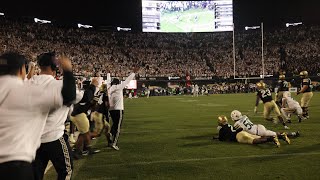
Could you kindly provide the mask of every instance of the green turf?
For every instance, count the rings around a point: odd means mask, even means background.
[[[206,9],[190,9],[192,10],[187,10],[183,12],[172,12],[164,11],[161,16],[161,31],[164,32],[209,32],[214,30],[214,22],[213,24],[214,16],[214,11]],[[196,14],[198,18],[196,22],[195,18]],[[176,16],[180,16],[179,20]]]
[[[216,133],[216,116],[225,114],[229,117],[232,110],[237,109],[248,115],[253,122],[264,124],[268,129],[282,131],[282,126],[263,121],[262,114],[262,103],[258,108],[260,112],[256,115],[252,113],[255,100],[254,94],[242,94],[202,96],[197,98],[189,96],[155,97],[125,100],[125,113],[119,145],[121,151],[115,151],[105,147],[105,137],[102,137],[95,142],[95,146],[102,149],[101,153],[76,161],[73,179],[77,180],[92,179],[191,179],[319,179],[320,156],[319,129],[320,106],[319,93],[315,93],[311,103],[310,112],[311,118],[299,124],[296,118],[292,119],[293,123],[289,125],[292,131],[300,130],[302,136],[292,140],[292,144],[288,145],[281,141],[281,148],[277,148],[271,143],[259,145],[247,145],[235,143],[212,141],[212,135]],[[52,167],[44,179],[55,179],[56,174]]]

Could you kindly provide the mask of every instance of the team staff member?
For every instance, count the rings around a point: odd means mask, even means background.
[[[10,52],[0,56],[0,134],[1,132],[0,141],[1,146],[0,151],[0,175],[1,179],[28,180],[34,180],[31,162],[35,159],[36,151],[40,144],[40,138],[44,128],[46,118],[49,112],[53,110],[71,102],[75,99],[76,92],[75,85],[75,80],[72,73],[72,66],[70,60],[66,58],[60,58],[60,65],[64,72],[63,87],[55,87],[49,88],[44,91],[43,88],[36,87],[24,82],[23,81],[26,75],[26,58],[18,53]]]
[[[112,121],[111,134],[113,138],[112,141],[111,147],[116,150],[120,150],[117,144],[119,138],[121,126],[123,118],[124,103],[123,102],[123,89],[128,85],[130,81],[134,79],[135,75],[135,74],[139,69],[139,67],[137,67],[133,69],[133,73],[123,82],[120,85],[120,81],[119,79],[115,79],[111,82],[111,86],[108,91],[109,95],[109,102],[110,106],[109,110]]]
[[[300,91],[297,92],[297,96],[298,95],[302,93],[303,94],[301,100],[301,107],[303,111],[303,117],[307,119],[309,118],[308,108],[309,106],[310,101],[313,96],[312,87],[311,79],[309,78],[308,77],[308,73],[307,71],[303,71],[299,73],[302,80],[301,83],[301,87]]]
[[[69,110],[69,106],[63,106],[54,111],[49,113],[46,122],[41,138],[41,143],[40,147],[37,151],[35,161],[31,164],[33,165],[34,175],[36,180],[42,180],[49,160],[51,161],[57,172],[59,180],[66,179],[70,179],[72,174],[73,162],[70,154],[71,150],[67,135],[64,134],[65,126],[64,124],[67,118]],[[28,82],[36,86],[42,85],[44,91],[50,88],[58,87],[62,87],[62,81],[54,78],[56,74],[57,66],[55,53],[49,53],[41,54],[38,58],[38,64],[41,70],[41,74],[37,76],[33,76]],[[81,101],[82,93],[77,93],[77,99]]]

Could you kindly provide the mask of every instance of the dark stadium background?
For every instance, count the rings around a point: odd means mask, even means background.
[[[76,26],[77,23],[89,24],[102,29],[110,30],[117,26],[126,27],[131,27],[133,31],[141,31],[141,0],[112,0],[70,1],[54,0],[42,1],[15,1],[9,1],[1,2],[0,8],[0,12],[4,12],[7,18],[19,18],[25,21],[32,21],[32,18],[36,17],[51,20],[57,25],[70,26]],[[320,24],[320,1],[314,0],[234,0],[234,22],[237,28],[242,28],[247,25],[256,25],[263,21],[265,25],[265,28],[277,26],[283,26],[287,22],[296,22],[301,21],[305,24]]]

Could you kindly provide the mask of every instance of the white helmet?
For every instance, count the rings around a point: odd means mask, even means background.
[[[233,110],[231,113],[231,118],[234,122],[235,121],[239,120],[242,116],[241,112],[237,110]]]
[[[286,98],[291,97],[291,93],[289,91],[285,91],[283,94],[283,97]]]

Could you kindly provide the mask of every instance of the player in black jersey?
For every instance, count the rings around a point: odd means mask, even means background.
[[[309,117],[308,109],[309,103],[313,95],[312,90],[312,85],[311,80],[312,79],[308,78],[308,73],[307,71],[304,71],[300,72],[301,82],[301,87],[300,91],[297,92],[297,95],[301,93],[303,94],[301,100],[301,107],[303,111],[303,117],[308,119]]]
[[[255,135],[250,134],[245,131],[242,131],[242,128],[236,129],[232,126],[233,125],[228,124],[228,120],[226,116],[219,116],[218,119],[218,123],[219,135],[218,137],[219,141],[227,141],[243,143],[248,144],[259,144],[269,142],[273,142],[276,144],[280,142],[274,142],[279,140],[277,138],[275,139],[272,137],[263,137]]]
[[[276,103],[280,108],[282,103],[283,94],[285,91],[289,91],[290,83],[285,80],[285,75],[281,74],[283,75],[279,75],[279,79],[277,87],[278,88],[277,93],[276,99]]]
[[[107,89],[107,85],[103,83],[98,94],[96,104],[94,108],[94,110],[91,114],[91,120],[94,121],[94,130],[91,134],[91,137],[100,137],[104,129],[105,131],[104,133],[107,139],[108,143],[108,145],[111,144],[111,136],[110,131],[111,127],[109,121],[109,115],[108,111],[109,107],[109,101]]]
[[[282,117],[279,109],[272,97],[272,94],[269,88],[267,88],[265,83],[261,82],[260,82],[258,83],[257,84],[257,93],[256,104],[254,109],[254,113],[257,113],[257,108],[259,104],[260,99],[263,101],[264,105],[264,112],[263,110],[264,118],[268,121],[273,121],[275,122],[273,118],[270,115],[272,110],[273,111],[274,111],[277,116],[278,120],[282,123],[285,129],[289,129],[288,125],[287,127]]]

